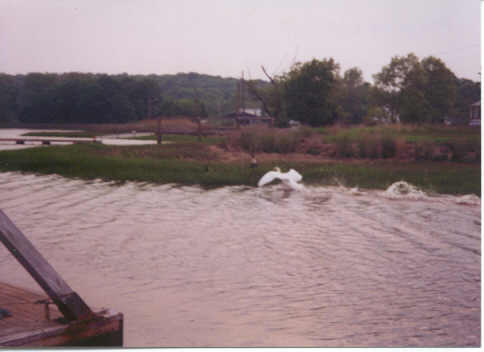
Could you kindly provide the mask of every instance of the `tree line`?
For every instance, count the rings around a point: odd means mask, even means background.
[[[45,123],[120,123],[145,119],[151,116],[210,116],[222,115],[234,109],[238,79],[225,78],[194,73],[182,73],[174,75],[130,75],[126,74],[116,75],[81,73],[72,72],[60,74],[48,73],[31,73],[24,75],[10,75],[0,73],[0,122]]]
[[[248,82],[249,89],[260,101],[266,113],[275,117],[277,122],[282,126],[292,119],[314,126],[328,125],[338,122],[344,124],[355,124],[379,121],[411,123],[441,123],[448,119],[458,123],[464,123],[468,120],[470,104],[480,100],[480,82],[459,78],[438,58],[430,56],[420,60],[415,54],[411,53],[406,56],[396,56],[374,76],[374,85],[364,81],[362,71],[357,67],[350,68],[341,74],[340,65],[331,58],[320,60],[314,59],[308,62],[294,64],[289,72],[271,78],[262,67],[271,84],[260,90]]]
[[[333,123],[354,124],[377,120],[416,123],[441,123],[444,118],[453,118],[465,122],[468,116],[469,105],[480,99],[480,83],[457,77],[440,59],[431,56],[421,60],[412,53],[402,57],[396,56],[374,76],[374,83],[364,82],[362,70],[355,66],[341,73],[339,64],[333,58],[296,63],[287,73],[272,77],[265,72],[269,82],[261,80],[245,80],[249,93],[245,97],[246,106],[261,106],[266,114],[275,118],[278,125],[283,126],[290,120],[296,120],[314,126],[328,125]],[[174,75],[114,75],[70,72],[61,74],[47,73],[31,73],[24,75],[0,74],[0,122],[47,123],[119,123],[145,119],[151,116],[220,116],[236,110],[239,99],[239,79],[193,73],[182,73]]]

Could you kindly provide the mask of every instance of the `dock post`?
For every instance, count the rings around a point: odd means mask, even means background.
[[[58,307],[61,312],[68,321],[79,320],[89,318],[93,314],[91,310],[76,292],[74,292],[47,261],[37,250],[21,231],[17,228],[4,212],[0,210],[0,240],[21,264],[26,269]]]

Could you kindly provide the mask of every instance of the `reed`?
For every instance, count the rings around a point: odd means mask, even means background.
[[[84,145],[56,146],[5,151],[0,151],[0,170],[47,174],[58,174],[66,177],[86,179],[99,179],[122,182],[127,181],[136,181],[158,183],[175,183],[189,185],[199,185],[207,188],[231,185],[244,185],[255,186],[258,179],[266,172],[276,166],[286,169],[295,168],[304,176],[304,183],[308,185],[329,185],[341,183],[349,187],[384,189],[394,182],[404,180],[430,192],[453,194],[481,193],[480,165],[469,163],[441,162],[407,162],[403,163],[381,160],[369,162],[347,162],[337,161],[329,163],[288,162],[281,156],[280,160],[260,163],[257,168],[251,169],[247,161],[223,162],[208,147],[200,144],[134,146],[110,146],[93,144]]]
[[[391,159],[396,158],[412,160],[451,160],[459,162],[480,162],[480,131],[474,128],[466,127],[428,126],[376,125],[378,126],[364,126],[346,127],[336,126],[321,128],[309,128],[280,130],[265,128],[247,128],[232,134],[224,144],[227,149],[238,149],[251,153],[274,153],[285,154],[297,152],[339,159]],[[441,149],[446,149],[448,154],[442,154]],[[322,145],[331,146],[323,149]]]
[[[225,137],[223,136],[202,136],[200,140],[197,135],[192,135],[169,134],[163,134],[161,139],[165,142],[176,143],[197,143],[213,145],[220,144],[224,143]],[[135,137],[134,139],[143,140],[157,140],[157,136],[154,134],[152,135]]]
[[[271,153],[286,154],[295,152],[298,146],[305,138],[309,138],[313,132],[310,128],[294,129],[275,129],[264,127],[251,127],[240,131],[236,131],[231,133],[228,138],[228,143],[231,148],[245,151],[251,154],[263,152],[266,153]]]

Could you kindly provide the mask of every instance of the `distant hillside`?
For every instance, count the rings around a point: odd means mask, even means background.
[[[41,73],[32,73],[25,75],[10,75],[0,73],[0,122],[53,123],[106,123],[135,121],[149,117],[149,98],[151,97],[151,115],[174,116],[178,115],[193,116],[219,116],[232,111],[237,107],[238,93],[238,79],[194,73],[181,73],[173,75],[130,75],[126,74],[114,75],[70,72],[61,74]],[[246,107],[258,107],[258,102],[246,96]],[[262,81],[256,81],[260,87],[269,83]]]
[[[219,76],[213,76],[191,72],[189,73],[179,73],[175,75],[156,75],[149,76],[158,82],[161,91],[161,95],[165,101],[174,102],[182,106],[189,106],[198,99],[204,104],[208,115],[213,116],[219,116],[235,110],[237,106],[238,94],[238,87],[239,79],[231,78],[223,78]],[[258,102],[246,93],[245,98],[246,107],[259,107]],[[263,86],[270,83],[260,80],[256,81],[259,86]]]

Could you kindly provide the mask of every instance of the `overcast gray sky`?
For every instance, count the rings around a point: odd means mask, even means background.
[[[343,70],[356,66],[361,67],[367,81],[396,55],[404,55],[413,52],[420,58],[432,55],[440,57],[458,77],[480,80],[480,0],[236,0],[0,0],[0,72],[10,73],[45,72],[101,72],[106,73],[161,74],[193,71],[206,74],[236,77],[244,70],[247,78],[264,78],[259,65],[264,65],[271,74],[286,72],[294,62],[333,57]]]

